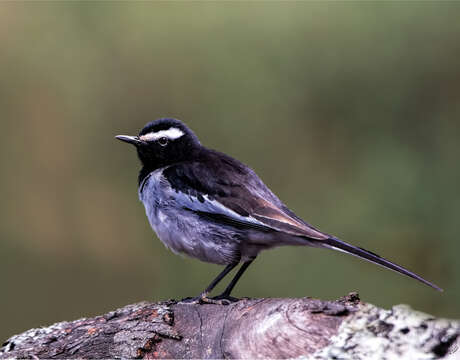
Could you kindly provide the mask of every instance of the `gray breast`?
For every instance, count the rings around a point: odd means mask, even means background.
[[[198,199],[172,189],[162,174],[165,167],[151,172],[139,187],[139,196],[144,205],[149,222],[160,240],[175,253],[180,253],[208,262],[219,264],[227,264],[239,259],[241,254],[240,247],[242,235],[239,231],[231,227],[223,226],[200,218],[194,213],[183,208],[190,202],[199,203]]]

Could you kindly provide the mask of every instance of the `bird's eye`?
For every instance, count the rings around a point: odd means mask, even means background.
[[[166,146],[168,143],[168,138],[164,137],[162,137],[158,139],[158,143],[162,146]]]

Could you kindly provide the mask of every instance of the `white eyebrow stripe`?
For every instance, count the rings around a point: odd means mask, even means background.
[[[155,132],[151,132],[144,135],[140,136],[140,140],[145,141],[152,141],[157,140],[163,137],[165,137],[169,139],[170,140],[175,140],[179,138],[184,135],[183,131],[175,127],[173,127],[166,130],[162,130]]]

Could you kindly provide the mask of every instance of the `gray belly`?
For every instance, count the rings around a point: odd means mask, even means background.
[[[224,227],[199,219],[197,215],[189,211],[177,208],[173,209],[163,206],[160,208],[156,206],[152,207],[144,203],[146,210],[147,216],[151,225],[158,237],[164,244],[168,248],[174,252],[184,254],[198,259],[202,261],[218,264],[228,264],[232,262],[240,260],[240,254],[241,234],[231,228]]]
[[[161,241],[175,253],[181,253],[208,262],[219,264],[227,264],[237,261],[244,261],[254,258],[260,251],[282,245],[307,245],[305,239],[273,231],[261,231],[249,228],[243,229],[220,223],[216,223],[209,219],[201,218],[194,212],[183,208],[197,209],[203,211],[222,213],[222,207],[210,201],[200,206],[201,202],[197,198],[193,199],[191,195],[178,192],[172,189],[162,176],[163,169],[157,169],[150,174],[140,186],[139,196],[145,207],[147,216],[152,227]]]

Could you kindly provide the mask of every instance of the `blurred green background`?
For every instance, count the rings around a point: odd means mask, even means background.
[[[0,300],[0,339],[36,326],[99,314],[133,302],[196,296],[222,268],[171,254],[153,234],[137,196],[137,173],[139,166],[133,149],[113,139],[115,134],[135,134],[148,121],[165,116],[179,117],[192,127],[205,145],[228,153],[250,165],[295,213],[323,230],[396,261],[446,289],[441,294],[413,280],[344,254],[312,248],[282,248],[262,254],[241,281],[234,295],[256,297],[316,297],[333,299],[357,290],[364,301],[387,307],[400,302],[443,317],[459,317],[460,289],[459,275],[460,87],[460,3],[367,3],[264,2],[188,3],[129,3],[109,2],[5,3],[0,4],[0,49],[1,186],[0,269],[2,282]]]

